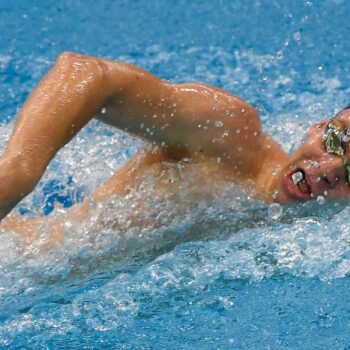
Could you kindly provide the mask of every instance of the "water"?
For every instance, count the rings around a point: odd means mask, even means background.
[[[43,228],[39,239],[32,244],[12,233],[3,233],[0,248],[0,347],[5,349],[106,349],[228,349],[348,349],[350,324],[348,300],[350,261],[349,208],[346,203],[317,202],[274,209],[253,200],[235,186],[223,185],[217,178],[217,186],[209,189],[198,189],[192,176],[184,178],[180,170],[174,171],[169,167],[164,174],[165,178],[184,187],[180,194],[169,196],[153,189],[151,171],[137,190],[125,198],[114,198],[92,208],[92,215],[87,221],[67,223],[63,246],[53,248],[50,233]],[[16,112],[31,90],[64,49],[135,63],[164,78],[178,82],[199,81],[224,88],[249,101],[259,110],[265,129],[279,141],[288,152],[294,150],[301,141],[308,126],[349,104],[349,3],[341,0],[313,1],[202,1],[198,2],[126,1],[59,1],[6,2],[0,0],[1,21],[0,54],[0,144],[4,145],[10,133]],[[143,143],[93,121],[72,143],[60,151],[33,194],[16,209],[28,218],[55,210],[51,215],[59,217],[71,203],[79,202],[127,160]],[[181,193],[202,191],[204,200],[194,203]],[[141,200],[145,208],[134,221],[129,218]],[[111,219],[119,225],[111,225]]]

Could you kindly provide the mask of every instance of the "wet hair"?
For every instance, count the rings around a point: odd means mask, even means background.
[[[336,118],[341,112],[345,110],[350,109],[350,105],[346,106],[345,108],[343,108],[338,112],[336,114],[332,119]]]

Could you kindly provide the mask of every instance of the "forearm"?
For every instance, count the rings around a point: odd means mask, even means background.
[[[55,65],[43,79],[25,103],[19,115],[10,139],[0,160],[0,219],[4,217],[15,205],[35,187],[50,161],[61,147],[71,140],[74,136],[94,115],[108,98],[111,92],[106,79],[102,60],[66,53],[61,55]]]
[[[77,55],[67,53],[60,56],[56,64],[43,79],[27,100],[18,116],[13,133],[5,149],[3,158],[14,159],[26,170],[41,174],[58,150],[73,138],[76,133],[90,120],[108,98],[108,86],[103,85],[105,79],[103,68],[99,60],[87,58],[79,59]]]

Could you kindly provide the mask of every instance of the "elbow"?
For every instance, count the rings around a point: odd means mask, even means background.
[[[93,74],[94,77],[99,76],[104,76],[106,69],[106,65],[103,59],[91,56],[81,55],[73,52],[65,51],[59,55],[54,66],[65,70],[77,77],[82,74]]]
[[[58,56],[56,60],[56,64],[64,64],[78,61],[79,60],[89,58],[94,58],[92,57],[91,57],[83,55],[69,51],[65,51],[58,55]]]

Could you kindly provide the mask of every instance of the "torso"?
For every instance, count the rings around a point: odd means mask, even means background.
[[[94,195],[94,199],[105,202],[108,208],[106,218],[108,224],[117,227],[122,226],[127,215],[130,226],[139,228],[159,226],[158,217],[163,216],[163,224],[171,222],[175,218],[179,218],[190,215],[191,211],[195,212],[200,208],[208,207],[218,201],[225,201],[232,202],[237,201],[242,194],[242,187],[248,191],[243,195],[246,197],[255,192],[254,185],[251,181],[244,181],[243,186],[242,181],[238,180],[232,168],[225,164],[219,162],[215,159],[186,159],[176,160],[164,152],[153,149],[135,156],[114,176],[105,183]]]

